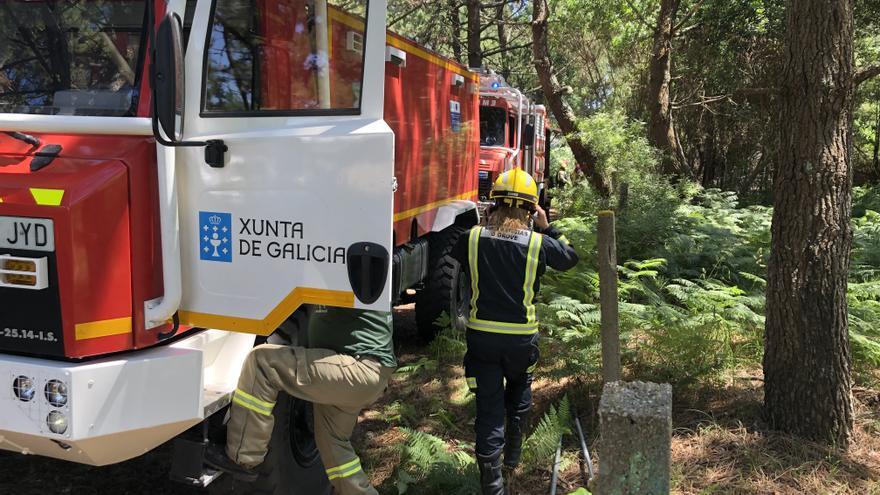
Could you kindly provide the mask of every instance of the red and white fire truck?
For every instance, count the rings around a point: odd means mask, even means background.
[[[539,185],[540,203],[546,205],[546,180],[549,163],[550,125],[545,106],[532,103],[519,89],[511,87],[502,76],[489,69],[480,69],[480,120],[479,197],[481,201],[487,202],[491,187],[498,175],[513,168],[519,167],[531,174]]]
[[[386,0],[5,0],[0,7],[0,449],[102,466],[135,457],[206,421],[228,404],[243,360],[258,335],[295,343],[297,310],[308,304],[388,310],[409,289],[416,289],[417,315],[423,334],[430,337],[439,314],[446,312],[459,324],[465,315],[467,283],[448,253],[459,234],[479,221],[476,207],[479,142],[479,75],[385,28]],[[292,493],[319,494],[326,484],[299,401],[278,400],[276,430],[266,468]],[[208,481],[197,462],[186,474],[194,484]],[[174,466],[193,464],[183,454]]]

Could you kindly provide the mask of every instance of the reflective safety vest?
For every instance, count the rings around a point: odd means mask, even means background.
[[[458,240],[453,255],[469,274],[471,293],[468,326],[472,330],[515,335],[528,335],[538,332],[538,323],[535,310],[535,297],[540,288],[540,279],[548,266],[558,270],[568,270],[578,263],[578,256],[563,235],[552,226],[542,234],[528,230],[504,231],[476,226]]]

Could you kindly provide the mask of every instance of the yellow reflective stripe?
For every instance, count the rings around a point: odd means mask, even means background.
[[[466,377],[467,384],[469,388],[473,389],[477,388],[477,384],[476,379],[475,377]]]
[[[561,235],[557,240],[563,243],[567,246],[571,244],[565,235]]]
[[[239,389],[235,389],[232,400],[237,404],[263,415],[271,416],[275,405],[274,403],[261,400]]]
[[[356,457],[355,459],[345,464],[335,467],[327,469],[326,472],[329,480],[347,477],[361,470],[360,459]]]
[[[528,368],[527,369],[527,373],[533,373],[536,368],[537,364],[538,363],[536,363]]]
[[[537,333],[538,327],[537,322],[523,323],[515,323],[499,322],[475,319],[468,320],[467,326],[474,330],[496,333],[500,333],[518,335],[525,335]]]
[[[36,204],[46,206],[58,206],[61,204],[65,191],[62,189],[52,189],[30,188],[30,192],[36,203]]]
[[[523,289],[524,293],[523,305],[526,311],[526,316],[527,322],[531,323],[536,322],[536,318],[534,300],[534,285],[536,280],[540,249],[542,238],[541,234],[533,233],[529,242],[527,258],[526,270]]]
[[[482,227],[476,227],[470,230],[469,241],[468,257],[470,272],[472,296],[471,299],[471,306],[470,319],[476,319],[477,309],[477,300],[479,296],[478,254],[479,241],[482,231]]]
[[[339,473],[338,474],[328,475],[328,480],[332,480],[336,479],[349,477],[361,471],[362,467],[358,465],[348,471]]]
[[[237,388],[234,394],[242,396],[245,399],[258,405],[269,408],[269,409],[274,408],[275,404],[274,402],[269,402],[261,400]]]
[[[273,415],[271,409],[266,409],[260,406],[251,403],[237,395],[233,395],[232,400],[235,403],[245,408],[253,411],[259,414],[269,416]]]

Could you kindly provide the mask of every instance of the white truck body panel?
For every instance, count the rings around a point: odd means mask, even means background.
[[[120,462],[147,452],[201,421],[219,406],[227,402],[236,385],[242,364],[253,345],[254,336],[207,329],[167,346],[134,352],[81,364],[6,355],[0,363],[0,376],[7,382],[0,393],[0,448],[22,453],[37,454],[92,465],[103,465]],[[68,401],[64,407],[55,407],[48,403],[43,392],[46,382],[53,379],[65,381],[68,388]],[[35,397],[27,402],[20,401],[13,392],[12,382],[19,376],[31,377],[37,387]],[[58,410],[69,420],[67,430],[61,434],[52,433],[45,422],[49,413]]]
[[[224,168],[212,168],[205,164],[203,147],[177,148],[176,167],[180,215],[181,274],[182,282],[181,321],[185,324],[268,335],[301,304],[309,303],[390,311],[390,270],[381,296],[374,302],[361,302],[353,292],[345,254],[352,243],[369,242],[383,247],[390,255],[392,248],[394,134],[383,118],[385,17],[385,0],[370,0],[360,115],[288,116],[256,115],[202,115],[205,45],[210,23],[210,1],[198,2],[186,54],[186,97],[184,139],[203,141],[221,138],[228,147]],[[268,235],[264,221],[272,225]]]

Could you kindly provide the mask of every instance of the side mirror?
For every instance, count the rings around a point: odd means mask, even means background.
[[[168,13],[157,28],[153,52],[152,71],[153,86],[154,118],[161,126],[161,130],[170,142],[181,141],[183,134],[185,81],[183,47],[183,34],[181,22],[179,16],[174,13]],[[159,129],[154,124],[154,133],[160,133]],[[157,139],[162,141],[161,136],[157,135]]]
[[[525,124],[523,128],[523,147],[534,147],[535,141],[535,126],[532,124]]]

